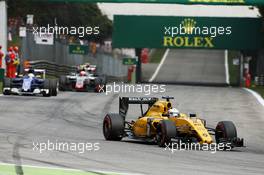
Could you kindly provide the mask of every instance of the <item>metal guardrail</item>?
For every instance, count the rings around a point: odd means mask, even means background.
[[[30,61],[29,63],[32,68],[37,69],[45,69],[46,71],[46,75],[56,77],[58,77],[62,75],[65,75],[71,72],[75,72],[77,68],[74,66],[61,65],[51,62],[43,60],[38,60],[36,61]]]
[[[264,86],[264,75],[260,75],[260,76],[255,77],[255,84],[258,86]]]
[[[71,72],[76,72],[78,67],[74,66],[60,65],[55,63],[44,60],[38,60],[36,61],[30,61],[29,63],[30,67],[34,68],[35,69],[44,69],[46,70],[45,74],[49,76],[56,77],[58,78],[62,75],[66,75],[70,73]],[[118,77],[106,75],[107,79],[108,82],[119,81],[125,82],[127,81],[127,77],[126,76]]]

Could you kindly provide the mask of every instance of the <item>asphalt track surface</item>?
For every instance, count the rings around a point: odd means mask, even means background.
[[[222,85],[226,84],[225,73],[224,51],[220,50],[209,50],[211,51],[206,50],[180,49],[171,49],[169,52],[167,57],[163,65],[154,81],[154,82],[165,83],[177,84],[204,85],[208,84],[209,85]]]
[[[264,164],[264,133],[263,129],[264,123],[264,109],[252,95],[246,91],[239,88],[216,87],[184,86],[166,85],[166,93],[162,94],[151,94],[154,96],[170,95],[175,97],[173,104],[183,112],[194,112],[207,120],[208,125],[214,127],[218,121],[225,120],[231,120],[236,124],[239,136],[244,138],[247,147],[243,148],[237,148],[232,151],[218,151],[214,154],[209,151],[201,151],[189,150],[172,152],[158,147],[157,145],[143,142],[126,139],[120,142],[105,141],[102,132],[102,122],[103,118],[107,112],[118,112],[118,96],[142,96],[145,94],[139,93],[104,94],[88,93],[62,92],[56,97],[45,98],[41,97],[19,96],[0,96],[0,162],[31,165],[48,166],[56,166],[68,168],[73,168],[85,170],[96,170],[122,172],[142,174],[164,174],[168,175],[173,174],[231,174],[233,175],[264,174],[263,166]],[[100,151],[88,151],[82,154],[76,152],[64,151],[47,151],[40,154],[38,151],[33,151],[33,142],[47,142],[47,140],[62,142],[82,142],[100,143]],[[128,119],[136,119],[139,114],[139,106],[130,108]]]

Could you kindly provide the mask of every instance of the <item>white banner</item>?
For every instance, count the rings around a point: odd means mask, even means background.
[[[36,44],[49,45],[53,45],[54,41],[54,36],[55,35],[51,34],[45,33],[47,34],[43,34],[39,35],[41,34],[36,34],[35,36],[35,40]]]
[[[26,37],[26,27],[20,27],[19,30],[19,36],[22,37]]]

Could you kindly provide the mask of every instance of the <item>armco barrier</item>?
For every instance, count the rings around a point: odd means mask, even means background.
[[[45,69],[46,71],[46,75],[56,77],[58,77],[62,75],[65,75],[71,72],[75,72],[76,71],[76,67],[72,66],[61,65],[47,61],[43,60],[40,60],[36,61],[30,61],[29,63],[32,68],[37,69]]]
[[[37,61],[31,61],[29,62],[30,66],[31,67],[35,69],[45,69],[46,71],[46,75],[54,77],[58,77],[57,78],[62,75],[66,75],[70,73],[71,72],[76,72],[77,68],[76,66],[71,66],[61,65],[47,61],[43,60],[39,60]],[[119,81],[125,82],[127,81],[127,77],[125,76],[118,76],[110,74],[107,74],[107,72],[100,70],[99,69],[99,73],[107,76],[107,80],[108,82]]]

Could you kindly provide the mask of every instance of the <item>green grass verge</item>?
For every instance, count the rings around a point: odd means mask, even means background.
[[[228,51],[228,58],[229,72],[229,76],[230,84],[234,86],[239,86],[239,65],[233,65],[233,59],[241,58],[240,57],[240,53],[237,51]]]
[[[166,50],[167,49],[154,49],[152,53],[152,55],[151,53],[149,60],[150,58],[150,63],[159,63],[161,60]]]
[[[262,86],[254,86],[254,85],[250,87],[250,89],[256,91],[258,93],[264,98],[264,87]]]
[[[23,166],[23,171],[24,175],[96,175],[100,174],[107,175],[117,175],[117,173],[111,173],[91,172],[87,172],[76,170],[57,169],[55,168],[41,168],[35,167]],[[17,175],[15,165],[0,165],[0,174],[7,175]],[[17,172],[20,171],[18,167],[17,169]]]

